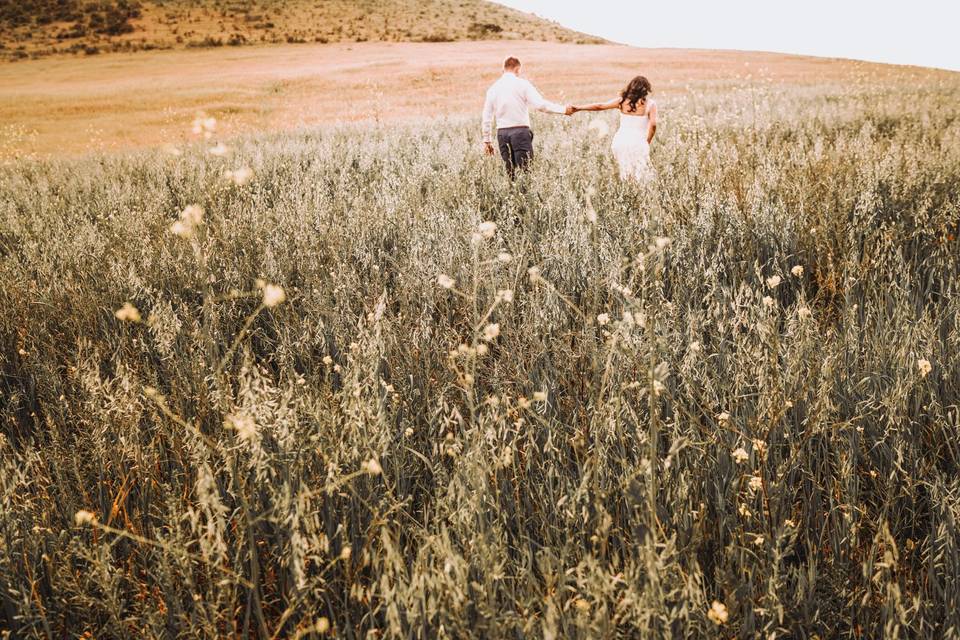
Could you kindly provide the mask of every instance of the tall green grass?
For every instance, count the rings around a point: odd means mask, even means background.
[[[160,153],[13,164],[0,171],[0,624],[16,638],[264,637],[422,638],[613,637],[960,637],[960,366],[960,243],[960,81],[909,87],[757,88],[665,98],[654,158],[659,178],[648,186],[618,183],[605,141],[592,138],[585,119],[537,121],[537,164],[517,185],[509,185],[496,161],[479,155],[475,121],[324,130],[240,141],[229,158],[211,157],[199,144],[177,157]],[[206,212],[191,238],[175,236],[169,226],[192,203]],[[287,300],[272,307],[261,304],[264,283],[282,286]],[[224,180],[223,171],[245,166],[254,174],[243,187]],[[114,312],[129,301],[142,322],[121,321]]]

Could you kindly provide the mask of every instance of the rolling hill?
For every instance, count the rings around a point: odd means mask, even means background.
[[[484,0],[100,0],[0,0],[0,58],[13,60],[59,54],[92,55],[105,52],[290,43],[373,42],[442,42],[488,40],[524,40],[572,43],[602,43],[601,39],[567,29],[553,22]]]

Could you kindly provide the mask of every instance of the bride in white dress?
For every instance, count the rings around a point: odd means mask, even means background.
[[[612,142],[612,152],[619,166],[621,179],[626,180],[646,181],[655,175],[649,159],[650,145],[657,129],[657,105],[648,95],[653,91],[650,82],[643,76],[637,76],[631,81],[618,98],[605,102],[573,107],[573,111],[602,111],[616,109],[620,110],[620,126]]]

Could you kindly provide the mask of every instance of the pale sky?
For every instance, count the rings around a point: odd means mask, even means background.
[[[498,0],[501,4],[537,14],[577,30],[635,46],[750,50],[771,51],[935,67],[960,70],[960,0],[692,0]]]

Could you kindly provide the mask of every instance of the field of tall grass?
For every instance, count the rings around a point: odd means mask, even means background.
[[[0,625],[12,638],[558,638],[717,637],[960,638],[960,242],[960,79],[919,86],[872,83],[786,89],[759,84],[723,92],[702,89],[664,98],[653,156],[659,177],[647,185],[619,184],[601,132],[588,118],[536,120],[538,162],[515,186],[479,150],[477,121],[460,120],[316,130],[218,144],[215,136],[180,151],[16,163],[0,168]]]

